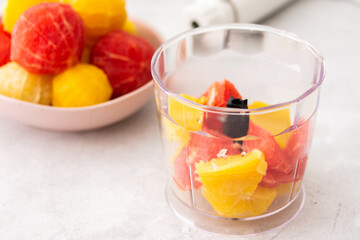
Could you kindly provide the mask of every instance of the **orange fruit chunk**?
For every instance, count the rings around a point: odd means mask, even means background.
[[[196,169],[196,172],[199,176],[197,180],[201,182],[204,188],[220,197],[225,195],[227,196],[252,195],[266,172],[267,166],[264,155],[261,151],[255,149],[245,155],[236,155],[228,156],[225,158],[215,158],[208,162],[201,161],[195,165]]]
[[[202,161],[196,164],[196,173],[200,176],[196,179],[202,183],[202,193],[205,198],[219,215],[225,217],[234,218],[249,217],[259,215],[266,211],[273,201],[276,195],[276,190],[262,187],[258,185],[265,174],[267,169],[267,164],[264,155],[261,151],[255,149],[245,155],[235,155],[224,158],[216,158],[206,163]]]
[[[169,115],[179,126],[183,127],[187,130],[192,131],[198,131],[200,130],[202,126],[203,116],[203,112],[195,107],[189,106],[177,100],[170,97],[169,99],[168,108]],[[198,98],[186,95],[187,94],[181,94],[179,95],[183,97],[199,104],[206,104],[208,98],[204,97]]]
[[[273,135],[277,135],[291,126],[290,113],[290,108],[283,109],[273,112],[261,114],[256,115],[256,114],[250,116],[250,120],[254,123],[262,128],[266,129],[269,133]],[[290,136],[289,134],[283,134],[275,137],[276,142],[278,143],[281,149],[284,149],[286,146]],[[256,101],[249,105],[249,109],[262,108],[270,105],[260,101]]]
[[[185,128],[179,126],[171,121],[167,118],[165,117],[161,117],[161,123],[166,137],[169,142],[176,142],[180,144],[180,146],[184,146],[188,144],[190,137],[190,136],[189,132],[185,130]]]
[[[89,106],[102,103],[108,101],[110,98],[112,93],[112,89],[107,77],[103,71],[95,66],[88,64],[79,64],[74,67],[68,69],[62,73],[54,77],[53,84],[53,105],[59,107],[80,107]]]
[[[223,217],[234,218],[238,218],[251,217],[259,215],[265,212],[269,207],[272,203],[277,194],[275,188],[266,188],[259,186],[252,195],[248,196],[249,195],[220,195],[216,193],[209,191],[205,188],[202,189],[202,194],[213,207],[218,214]]]
[[[52,75],[38,75],[30,73],[15,62],[10,62],[0,68],[0,94],[13,98],[29,102],[41,104],[46,105],[50,105],[51,101],[52,89]]]

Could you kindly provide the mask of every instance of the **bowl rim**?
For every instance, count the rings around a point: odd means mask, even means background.
[[[322,84],[326,74],[326,65],[323,56],[309,43],[297,35],[288,31],[263,25],[255,24],[231,23],[229,24],[222,24],[192,29],[178,34],[163,43],[157,50],[153,56],[151,64],[151,69],[154,81],[169,97],[190,107],[203,111],[215,113],[222,113],[246,115],[261,114],[288,108],[291,105],[299,102],[304,99],[319,88]],[[191,36],[212,31],[221,30],[235,30],[258,31],[276,34],[282,37],[287,38],[304,45],[314,56],[315,58],[319,60],[319,65],[320,69],[318,69],[320,76],[316,83],[305,91],[299,96],[291,100],[258,108],[250,109],[242,109],[222,107],[216,107],[203,105],[192,101],[168,89],[155,69],[162,52],[173,44],[183,39],[187,36]]]

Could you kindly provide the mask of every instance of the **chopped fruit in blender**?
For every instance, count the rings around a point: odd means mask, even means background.
[[[195,167],[195,163],[202,161],[207,162],[216,157],[222,150],[226,149],[226,155],[236,155],[240,154],[239,145],[232,142],[232,140],[227,139],[217,138],[206,136],[194,133],[190,133],[190,140],[187,146],[183,147],[181,151],[174,161],[174,180],[177,184],[182,190],[191,189],[191,180],[193,181],[195,191],[201,186],[201,183],[196,180],[197,175],[194,171]],[[190,166],[192,171],[190,175]],[[192,179],[190,179],[191,175]]]
[[[233,138],[238,138],[246,136],[248,134],[249,124],[249,115],[231,115],[229,114],[226,118],[223,128],[223,131],[226,136]],[[247,99],[244,100],[236,98],[230,97],[226,106],[226,107],[233,108],[244,109],[248,109]],[[242,142],[239,143],[242,144]]]
[[[253,115],[250,116],[251,121],[260,127],[265,129],[273,135],[276,135],[286,130],[291,126],[290,113],[290,108],[277,111],[268,113]],[[285,148],[290,136],[289,134],[281,134],[283,135],[276,136],[275,139],[279,145],[281,149]],[[249,105],[249,109],[263,108],[269,106],[268,104],[258,101],[256,101]]]
[[[4,65],[9,62],[10,58],[10,54],[11,38],[10,34],[4,31],[2,23],[0,23],[0,67]]]
[[[218,196],[249,196],[253,194],[262,178],[265,174],[267,169],[267,164],[265,160],[264,155],[261,151],[255,149],[243,156],[242,154],[229,156],[225,158],[215,158],[208,162],[201,161],[195,165],[196,170],[195,172],[200,176],[196,179],[202,183],[202,188]]]
[[[50,105],[51,101],[52,89],[52,76],[48,75],[38,75],[32,74],[27,71],[15,62],[11,62],[1,67],[0,68],[0,94],[13,98],[29,102],[41,104],[46,105]]]
[[[180,126],[190,131],[198,131],[201,129],[203,120],[203,113],[202,111],[186,105],[182,103],[177,100],[170,97],[169,100],[168,108],[169,116]],[[190,100],[196,103],[201,104],[206,104],[207,100],[205,97],[198,98],[190,96],[188,96],[184,94],[180,94],[182,97]]]
[[[202,188],[202,194],[207,200],[218,214],[223,217],[234,218],[238,218],[251,217],[259,215],[263,213],[267,210],[274,200],[276,196],[276,190],[274,189],[261,187],[259,186],[252,195],[223,195],[210,191],[205,188]]]
[[[201,96],[203,96],[207,97],[209,99],[206,105],[210,106],[219,107],[226,107],[226,105],[230,97],[237,98],[241,99],[242,98],[238,91],[236,89],[234,85],[229,81],[225,79],[221,82],[216,82],[210,86],[206,92]]]
[[[122,28],[127,18],[127,15],[125,7],[125,0],[108,0],[104,1],[96,0],[61,0],[62,3],[69,4],[73,7],[75,11],[79,13],[84,22],[85,26],[86,38],[86,43],[88,46],[92,46],[103,36],[113,31],[118,30]]]
[[[84,107],[102,103],[107,101],[110,99],[112,92],[111,86],[104,72],[95,66],[88,64],[79,64],[74,67],[68,69],[62,73],[54,77],[53,84],[53,105],[59,107]]]
[[[12,32],[15,25],[22,13],[26,11],[27,9],[31,7],[39,4],[43,2],[59,2],[59,0],[7,0],[4,6],[3,14],[3,18],[4,28],[8,33]]]
[[[308,123],[301,123],[300,127],[287,133],[275,136],[291,128],[290,112],[287,108],[274,112],[256,115],[227,115],[204,111],[176,101],[170,98],[168,105],[169,116],[178,124],[179,129],[173,132],[168,139],[184,143],[181,151],[176,153],[177,156],[174,161],[174,180],[181,190],[196,190],[200,188],[203,196],[210,204],[220,217],[239,218],[256,216],[266,212],[276,197],[278,188],[281,195],[287,195],[298,192],[301,180],[304,174],[307,159],[308,133]],[[234,86],[227,79],[222,82],[216,82],[201,96],[205,99],[200,99],[182,94],[181,96],[199,104],[218,107],[239,108],[239,113],[244,109],[252,109],[270,106],[262,102],[256,101],[248,107],[247,100],[243,100]],[[191,132],[184,133],[185,128]],[[297,187],[292,187],[298,182]],[[239,141],[240,137],[246,137]],[[187,141],[181,140],[186,137]]]
[[[288,163],[285,155],[271,134],[266,130],[260,127],[251,121],[250,120],[248,135],[252,136],[257,138],[253,140],[248,140],[243,142],[243,148],[247,153],[253,149],[258,149],[264,153],[266,162],[268,163],[268,169],[275,170],[287,174],[291,172],[293,167]]]
[[[111,33],[101,38],[93,48],[91,54],[91,63],[102,69],[107,75],[113,88],[113,98],[121,96],[134,90],[144,85],[152,80],[150,65],[151,60],[154,50],[148,41],[139,37],[130,34],[121,30]]]
[[[11,60],[15,61],[30,72],[36,74],[57,74],[72,66],[76,65],[80,60],[84,44],[84,25],[79,15],[68,5],[57,3],[41,3],[30,8],[21,15],[13,30],[11,45]]]

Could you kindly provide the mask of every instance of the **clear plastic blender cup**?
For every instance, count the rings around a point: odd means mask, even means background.
[[[168,204],[178,217],[195,227],[212,232],[229,235],[255,235],[281,227],[293,219],[300,211],[304,203],[305,193],[302,184],[312,140],[319,97],[320,87],[324,79],[325,69],[323,58],[311,45],[291,33],[259,25],[227,24],[191,30],[175,37],[163,44],[155,53],[152,63],[157,109],[161,132],[166,166],[169,174],[169,181],[166,192]],[[223,93],[221,88],[208,88],[216,82],[220,84],[230,81],[248,103],[248,109],[211,106],[210,102]]]

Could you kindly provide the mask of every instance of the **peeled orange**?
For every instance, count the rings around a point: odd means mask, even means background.
[[[54,77],[53,84],[53,105],[59,107],[83,107],[97,104],[105,102],[109,100],[112,93],[112,89],[107,77],[103,71],[95,66],[88,64],[79,64],[74,67],[67,69],[62,73]]]
[[[10,62],[0,68],[0,94],[13,98],[34,103],[46,105],[50,105],[51,101],[52,89],[52,76],[48,75],[38,75],[30,73],[15,62]]]

